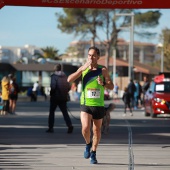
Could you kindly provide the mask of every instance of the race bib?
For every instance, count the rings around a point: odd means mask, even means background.
[[[87,98],[100,98],[100,89],[94,89],[88,88],[87,91]]]

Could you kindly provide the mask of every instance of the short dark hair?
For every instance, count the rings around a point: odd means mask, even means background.
[[[61,71],[61,64],[56,64],[54,67],[54,71]]]
[[[93,46],[89,48],[88,52],[92,49],[96,51],[97,55],[100,56],[100,51],[97,47]]]
[[[131,77],[130,82],[133,82],[133,79]]]
[[[127,92],[128,88],[126,87],[124,87],[124,91]]]

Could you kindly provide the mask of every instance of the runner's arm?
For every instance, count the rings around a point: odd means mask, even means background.
[[[67,81],[70,83],[74,82],[74,81],[80,77],[82,73],[82,71],[81,66],[77,71],[68,76]]]
[[[84,70],[86,70],[86,68],[87,68],[91,65],[92,61],[90,60],[88,60],[85,64],[81,66],[78,70],[70,75],[69,75],[67,80],[69,83],[73,82],[78,78],[79,78]]]
[[[111,79],[108,71],[106,67],[103,67],[102,72],[103,76],[105,80],[105,83],[103,84],[105,88],[110,89],[108,90],[113,90],[114,86],[114,85]]]

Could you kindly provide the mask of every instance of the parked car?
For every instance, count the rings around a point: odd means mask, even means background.
[[[144,98],[145,106],[145,116],[158,117],[156,116],[161,115],[165,116],[169,114],[170,116],[170,75],[168,75],[168,77],[163,74],[156,76],[152,82],[151,81],[150,86],[149,88],[145,94]]]

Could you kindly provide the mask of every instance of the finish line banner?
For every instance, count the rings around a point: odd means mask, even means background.
[[[136,8],[134,9],[151,8],[170,8],[170,1],[168,0],[0,0],[0,8],[2,8],[4,6],[26,6],[45,7],[54,7],[73,8],[103,8],[112,9],[118,8],[127,9],[125,8],[130,9]]]

